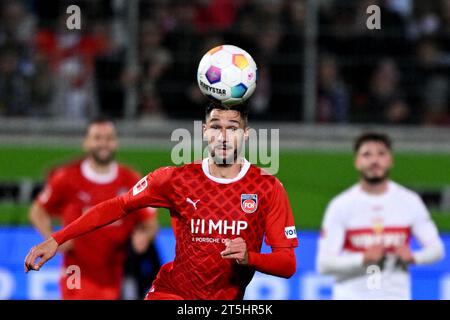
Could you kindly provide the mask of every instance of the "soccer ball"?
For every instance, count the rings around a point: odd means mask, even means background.
[[[214,101],[227,106],[232,106],[246,101],[253,93],[256,87],[257,73],[257,67],[255,62],[251,56],[244,50],[238,47],[231,45],[222,45],[209,50],[202,58],[198,66],[197,79],[199,87],[202,93]]]

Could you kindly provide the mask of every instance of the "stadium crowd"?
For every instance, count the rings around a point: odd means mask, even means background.
[[[44,117],[85,119],[97,114],[103,114],[118,118],[123,118],[128,88],[137,88],[138,117],[143,118],[198,118],[203,112],[204,98],[197,87],[195,76],[198,62],[206,51],[217,44],[230,43],[246,49],[253,56],[259,67],[258,88],[249,103],[253,119],[269,120],[302,120],[305,26],[307,13],[305,0],[140,0],[136,66],[127,63],[127,0],[61,0],[56,3],[43,0],[3,0],[0,5],[0,116],[5,117]],[[320,0],[318,20],[316,122],[450,125],[450,0]],[[74,3],[80,6],[82,15],[82,30],[68,30],[66,26],[66,8]],[[381,6],[381,30],[370,30],[366,27],[367,7],[373,4]]]

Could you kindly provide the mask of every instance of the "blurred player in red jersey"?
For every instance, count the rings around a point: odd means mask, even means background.
[[[84,160],[75,161],[52,172],[44,189],[38,196],[31,208],[29,214],[30,220],[44,238],[49,239],[52,233],[51,220],[52,216],[56,216],[61,219],[65,227],[88,211],[88,209],[104,201],[115,197],[127,192],[141,177],[134,171],[118,163],[114,159],[118,144],[115,126],[111,121],[104,119],[98,119],[89,124],[84,140],[83,146],[86,156]],[[102,229],[79,238],[66,242],[60,249],[64,255],[64,270],[61,277],[60,284],[62,299],[120,299],[124,262],[126,258],[126,245],[131,235],[131,242],[136,253],[144,253],[153,239],[158,229],[155,209],[143,207],[135,213]],[[72,274],[66,274],[65,270],[73,272],[73,267],[68,270],[68,266],[76,266],[80,272],[79,288],[75,285],[76,281],[72,281]]]
[[[242,145],[248,137],[247,113],[243,106],[231,110],[213,104],[207,108],[204,132],[208,142],[209,157],[200,163],[196,162],[179,167],[166,167],[158,169],[143,178],[126,194],[105,202],[93,208],[80,218],[32,249],[25,259],[25,271],[40,269],[44,263],[54,255],[58,247],[67,241],[126,216],[129,212],[147,206],[168,208],[171,213],[176,241],[176,253],[174,261],[163,265],[145,299],[242,299],[247,285],[253,277],[255,270],[272,275],[288,278],[295,274],[296,264],[294,249],[298,244],[294,221],[287,194],[279,180],[248,162],[242,155]],[[263,237],[273,252],[266,254],[260,254]]]

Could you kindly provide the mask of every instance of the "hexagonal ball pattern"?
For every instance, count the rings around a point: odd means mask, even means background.
[[[222,50],[223,46],[221,45],[222,46],[218,46],[211,49],[207,52],[207,54],[212,55],[217,52],[217,51]]]
[[[244,99],[244,101],[248,99],[253,93],[255,91],[256,85],[254,82],[252,85],[250,85],[242,98],[243,101]]]
[[[231,88],[231,97],[234,98],[242,98],[245,94],[247,90],[247,87],[243,84],[241,83]]]
[[[240,54],[246,51],[241,48],[233,45],[222,45],[222,49],[232,54]]]
[[[220,50],[211,55],[211,64],[221,69],[222,69],[232,64],[232,54],[224,50]]]
[[[204,55],[199,63],[198,70],[198,74],[205,74],[210,65],[210,59],[211,59],[210,55]]]
[[[233,65],[230,66],[222,70],[221,79],[222,82],[227,85],[231,87],[235,86],[242,82],[241,80],[242,78],[242,71],[237,67]]]
[[[256,82],[257,74],[256,70],[249,66],[243,70],[242,71],[242,81],[247,87]]]
[[[246,57],[242,54],[234,54],[233,57],[233,64],[238,67],[238,68],[242,70],[246,68],[249,64],[249,63]]]
[[[221,81],[221,71],[218,67],[212,66],[210,66],[206,73],[206,77],[210,84],[214,84],[220,81]]]

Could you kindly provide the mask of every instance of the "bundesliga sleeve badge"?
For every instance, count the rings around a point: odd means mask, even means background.
[[[146,176],[139,180],[133,188],[133,196],[135,196],[144,190],[148,185],[147,180],[147,176]]]
[[[253,213],[257,210],[258,204],[258,198],[257,194],[241,194],[241,207],[244,212],[249,214]]]

